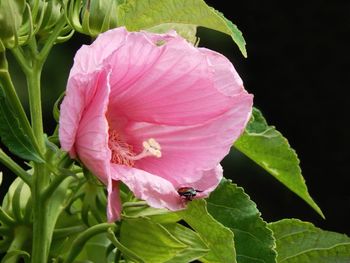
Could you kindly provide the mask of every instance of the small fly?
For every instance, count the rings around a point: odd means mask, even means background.
[[[192,201],[193,199],[197,194],[198,193],[202,192],[204,191],[197,190],[191,187],[182,187],[177,190],[177,191],[180,196],[184,199],[188,201]]]

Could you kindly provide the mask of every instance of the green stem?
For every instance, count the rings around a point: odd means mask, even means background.
[[[33,208],[33,237],[32,258],[32,262],[39,263],[46,263],[48,260],[49,251],[53,232],[50,230],[50,222],[48,222],[48,216],[49,200],[42,199],[42,193],[49,183],[49,175],[44,164],[34,163],[33,184],[32,188]],[[43,64],[37,60],[37,57],[32,57],[32,69],[30,73],[26,75],[27,78],[31,120],[34,133],[37,140],[40,151],[43,156],[45,153],[45,144],[42,119],[41,96],[41,88],[40,81]]]
[[[43,199],[46,200],[50,198],[54,192],[58,187],[65,179],[70,178],[65,174],[61,173],[61,174],[56,175],[49,185],[48,184],[47,188],[43,189],[42,196]]]
[[[86,230],[87,227],[84,225],[77,225],[75,226],[55,229],[53,239],[65,238],[71,235],[79,233],[85,230]]]
[[[45,41],[45,45],[44,46],[40,52],[38,59],[41,61],[45,61],[50,51],[61,32],[66,23],[66,19],[64,15],[62,15],[60,19],[59,19],[55,28],[50,34],[49,38]]]
[[[126,202],[123,204],[123,208],[136,207],[145,207],[149,205],[144,201],[138,201],[136,202]]]
[[[53,233],[49,231],[48,212],[48,200],[44,200],[42,197],[42,191],[47,184],[48,176],[45,171],[45,167],[40,164],[34,164],[35,171],[33,175],[33,185],[32,189],[33,207],[33,237],[32,258],[32,262],[39,263],[46,263],[48,260],[49,250]]]
[[[45,143],[43,129],[42,117],[41,94],[41,88],[40,81],[42,68],[43,64],[36,61],[33,61],[33,67],[31,72],[27,76],[27,80],[29,99],[30,109],[31,121],[35,137],[36,137],[39,147],[41,153],[44,154],[45,148]]]
[[[11,49],[11,51],[13,55],[16,59],[22,70],[25,74],[27,74],[29,73],[31,69],[29,65],[28,66],[29,61],[27,60],[23,54],[21,47],[18,47]]]
[[[19,177],[30,187],[31,187],[32,183],[32,179],[30,175],[24,170],[15,162],[4,152],[0,149],[0,162],[4,164],[7,167],[15,174]]]

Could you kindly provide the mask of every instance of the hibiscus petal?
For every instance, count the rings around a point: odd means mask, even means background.
[[[243,82],[230,61],[226,57],[221,54],[211,50],[204,48],[199,48],[200,52],[206,56],[209,65],[214,68],[213,80],[215,88],[217,88],[219,91],[227,96],[234,96],[244,91]]]
[[[196,180],[202,177],[201,170],[209,170],[216,166],[228,153],[233,143],[243,131],[246,124],[250,117],[252,104],[252,96],[243,92],[242,94],[236,97],[236,103],[232,109],[224,114],[216,118],[195,126],[171,126],[140,122],[130,123],[124,130],[126,139],[133,147],[136,153],[141,151],[142,142],[150,138],[154,138],[160,145],[162,154],[161,158],[147,157],[137,161],[135,167],[165,178],[170,181],[175,185],[181,185],[186,183],[190,180]]]
[[[92,100],[97,88],[99,79],[100,71],[96,71],[89,75],[80,74],[73,77],[69,78],[66,91],[65,96],[60,108],[60,119],[59,134],[61,146],[63,150],[67,151],[71,151],[74,156],[74,151],[73,147],[76,135],[84,110],[91,101]]]
[[[66,103],[64,108],[66,112],[63,114],[61,113],[62,118],[68,119],[69,121],[60,120],[60,129],[64,132],[59,136],[64,140],[66,132],[73,130],[70,126],[74,127],[75,134],[71,131],[69,139],[75,141],[74,148],[81,161],[97,176],[106,184],[109,176],[109,165],[111,157],[111,153],[108,147],[108,124],[105,115],[107,107],[110,89],[108,84],[109,72],[105,70],[98,72],[91,73],[86,80],[90,82],[79,83],[83,86],[76,87],[76,89],[72,89],[72,93],[68,93],[65,99]],[[78,96],[82,96],[80,105],[74,105],[74,100],[78,100]],[[68,111],[72,108],[72,112]],[[68,107],[68,102],[71,107]],[[78,92],[79,90],[84,92]]]
[[[117,118],[121,115],[134,121],[150,122],[171,125],[193,125],[218,116],[228,110],[235,102],[235,97],[244,91],[242,82],[231,63],[220,54],[196,48],[174,33],[162,35],[143,33],[129,33],[125,40],[111,56],[103,62],[112,66],[111,85],[111,98],[108,112],[118,113],[118,116],[111,114],[111,122],[115,122],[112,118]],[[165,42],[161,45],[156,45],[161,39]],[[115,35],[120,33],[116,30]]]
[[[168,181],[162,178],[144,171],[135,168],[112,164],[111,169],[111,178],[115,180],[120,180],[127,185],[137,198],[144,200],[152,207],[157,208],[166,208],[173,211],[179,210],[184,208],[184,204],[181,198],[172,184]]]
[[[74,63],[70,72],[70,78],[76,74],[89,74],[103,67],[103,61],[119,48],[123,43],[127,37],[128,33],[124,27],[118,27],[118,28],[111,30],[99,35],[95,41],[90,45],[83,45],[77,52],[74,58]]]
[[[223,177],[223,170],[221,165],[219,164],[214,169],[202,171],[202,175],[199,179],[195,180],[192,179],[194,178],[190,178],[185,185],[181,185],[177,188],[182,187],[191,187],[195,189],[201,191],[199,192],[198,192],[196,197],[199,198],[203,198],[208,196],[217,186],[220,182]]]

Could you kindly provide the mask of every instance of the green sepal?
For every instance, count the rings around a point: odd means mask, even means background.
[[[17,177],[11,184],[3,200],[2,205],[2,209],[12,216],[16,222],[24,222],[24,220],[29,220],[25,223],[29,223],[30,219],[27,214],[28,207],[31,208],[31,191],[28,185],[24,183],[21,178]]]
[[[53,108],[53,116],[55,120],[58,123],[59,122],[60,112],[59,106],[62,101],[63,97],[64,99],[65,93],[66,92],[62,92],[61,94],[55,102]]]

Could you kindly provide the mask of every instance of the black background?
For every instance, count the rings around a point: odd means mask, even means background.
[[[230,58],[244,81],[246,89],[254,95],[255,106],[261,109],[269,123],[276,126],[288,140],[299,156],[302,170],[311,194],[322,209],[327,219],[323,220],[305,203],[248,159],[234,151],[223,163],[226,176],[232,178],[234,182],[243,187],[256,203],[265,220],[273,221],[288,217],[298,218],[309,221],[324,229],[350,234],[350,192],[348,188],[350,184],[350,175],[347,169],[350,145],[348,137],[350,130],[348,126],[347,102],[348,97],[345,93],[349,86],[350,54],[349,50],[350,22],[350,2],[337,0],[329,1],[321,1],[311,0],[298,3],[294,1],[269,1],[249,0],[233,2],[208,0],[207,3],[223,13],[241,29],[247,42],[248,59],[244,59],[228,35],[199,28],[200,45],[219,51]],[[51,54],[43,75],[43,99],[46,131],[50,133],[55,125],[51,113],[51,107],[64,88],[74,53],[83,42],[88,43],[90,39],[77,35],[72,41],[56,47]],[[25,100],[25,84],[18,68],[11,66],[15,79],[15,84],[24,102]],[[6,184],[12,180],[7,170],[3,168],[6,183],[1,186],[1,194],[6,193]]]
[[[239,53],[238,48],[234,47],[229,37],[222,38],[220,34],[211,33],[211,37],[202,37],[202,44],[221,51],[230,58],[244,81],[246,89],[255,95],[255,106],[261,109],[270,124],[274,125],[282,132],[299,155],[302,170],[311,194],[324,212],[326,220],[322,219],[297,197],[248,160],[243,158],[241,163],[235,164],[234,160],[226,159],[224,165],[226,174],[245,189],[257,204],[265,219],[269,221],[289,217],[294,217],[309,221],[325,229],[350,234],[350,174],[348,168],[349,149],[348,100],[347,90],[349,86],[350,52],[350,1],[270,1],[246,0],[233,2],[223,1],[205,1],[210,5],[224,13],[226,17],[236,24],[243,33],[247,43],[248,58],[244,59]]]

